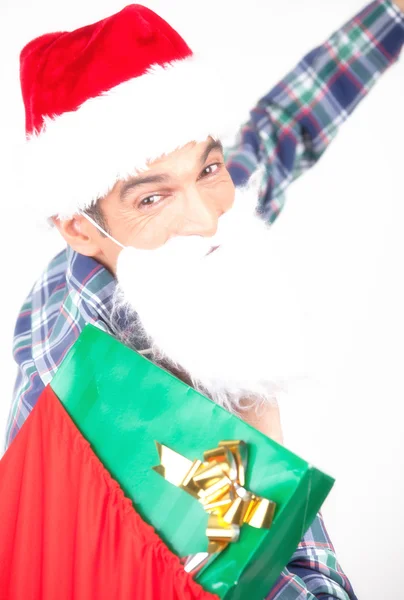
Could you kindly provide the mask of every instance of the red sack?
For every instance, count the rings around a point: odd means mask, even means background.
[[[47,386],[21,430],[0,462],[0,600],[165,600],[212,600],[217,597],[204,591],[183,569],[178,558],[168,549],[150,526],[145,523],[135,511],[132,504],[92,451],[88,443],[77,429],[51,389]]]

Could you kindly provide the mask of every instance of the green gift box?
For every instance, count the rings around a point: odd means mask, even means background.
[[[245,488],[276,503],[275,516],[270,529],[258,529],[245,524],[241,528],[239,541],[230,544],[197,575],[198,582],[207,590],[227,600],[243,599],[261,600],[271,589],[316,515],[334,483],[333,479],[222,408],[172,375],[95,327],[88,324],[70,351],[51,383],[52,388],[79,429],[110,473],[116,479],[143,519],[152,525],[171,550],[181,557],[206,551],[208,544],[206,533],[208,515],[196,499],[168,482],[152,468],[160,463],[155,442],[159,442],[190,460],[203,459],[204,452],[217,446],[221,440],[243,440],[248,446],[248,462]]]

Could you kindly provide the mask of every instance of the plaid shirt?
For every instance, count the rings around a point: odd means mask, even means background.
[[[322,45],[311,52],[271,91],[258,102],[251,112],[250,119],[240,130],[236,144],[226,150],[226,164],[236,185],[243,184],[259,165],[263,166],[261,209],[265,219],[272,223],[284,205],[286,188],[297,177],[317,162],[336,134],[340,126],[368,92],[379,77],[397,59],[404,41],[404,15],[389,0],[375,0]],[[6,442],[10,444],[35,404],[40,393],[51,380],[69,349],[76,340],[86,323],[91,323],[112,334],[116,333],[110,319],[115,280],[107,270],[93,259],[79,255],[68,248],[56,256],[31,291],[20,312],[15,329],[14,356],[19,368],[8,424]],[[268,597],[272,600],[312,600],[316,598],[348,600],[356,597],[340,567],[320,516],[318,516]]]

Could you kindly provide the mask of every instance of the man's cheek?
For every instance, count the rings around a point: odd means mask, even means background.
[[[220,201],[223,214],[233,207],[234,202],[235,198],[235,189],[232,181],[228,178],[221,187],[220,192]]]

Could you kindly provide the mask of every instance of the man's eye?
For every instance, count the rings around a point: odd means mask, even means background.
[[[203,177],[211,175],[216,172],[219,168],[220,167],[219,163],[215,163],[206,167],[202,172],[200,176],[201,177]]]
[[[156,204],[161,200],[162,196],[158,195],[152,195],[150,196],[145,198],[140,201],[139,206],[141,207],[149,207]]]

